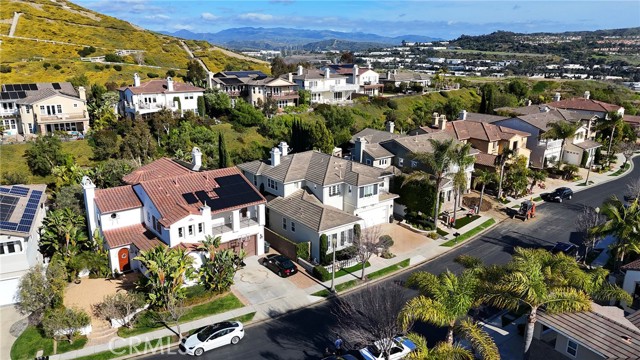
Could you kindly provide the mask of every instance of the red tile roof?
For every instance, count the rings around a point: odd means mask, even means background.
[[[173,81],[173,91],[168,91],[167,86],[167,79],[159,79],[155,80],[151,80],[140,84],[140,86],[133,86],[131,85],[118,89],[122,91],[128,89],[135,94],[147,94],[170,93],[193,92],[202,92],[205,90],[203,88],[197,87],[189,84]]]
[[[624,270],[640,270],[640,259],[633,261],[622,266],[621,269]]]
[[[135,225],[129,226],[116,229],[103,231],[103,233],[105,240],[111,249],[132,244],[136,246],[139,250],[144,251],[149,250],[157,246],[166,246],[166,244],[159,240],[152,231],[147,229],[141,224],[137,224]]]
[[[489,142],[501,140],[510,140],[514,135],[529,136],[531,134],[502,126],[500,126],[484,122],[480,122],[459,120],[447,123],[447,131],[448,131],[455,135],[458,140],[476,139]]]
[[[486,154],[488,153],[486,153],[481,152],[476,155],[475,164],[482,165],[489,167],[495,167],[495,161],[497,157],[496,155]]]
[[[108,213],[141,207],[142,204],[130,185],[127,185],[118,187],[103,189],[95,189],[95,202],[101,213]]]
[[[640,116],[626,115],[625,115],[623,119],[626,122],[633,126],[640,126]]]
[[[124,182],[131,185],[137,184],[141,182],[169,177],[175,177],[192,173],[193,171],[168,158],[161,158],[141,167],[129,174],[123,177]]]
[[[571,98],[573,99],[562,100],[546,104],[552,107],[564,109],[584,110],[588,111],[607,112],[618,111],[621,107],[617,105],[603,102],[591,99],[581,98]]]

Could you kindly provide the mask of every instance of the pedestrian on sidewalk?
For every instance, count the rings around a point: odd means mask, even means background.
[[[339,337],[335,340],[334,344],[336,351],[336,355],[340,355],[342,354],[342,350],[343,340]]]

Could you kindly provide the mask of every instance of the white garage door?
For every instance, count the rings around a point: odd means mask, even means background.
[[[381,224],[388,223],[389,219],[389,215],[388,210],[386,206],[382,206],[371,210],[364,211],[360,211],[357,216],[361,217],[365,222],[365,227]]]
[[[16,302],[14,298],[16,294],[19,282],[18,278],[14,279],[11,279],[0,281],[0,289],[3,289],[0,292],[0,306],[12,304]]]

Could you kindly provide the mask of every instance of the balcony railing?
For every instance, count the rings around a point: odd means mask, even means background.
[[[88,119],[87,115],[84,113],[79,113],[69,114],[61,113],[63,114],[49,115],[38,115],[39,122],[40,121],[57,121],[78,120],[84,120]]]
[[[212,229],[213,235],[220,235],[229,232],[233,232],[233,227],[232,223],[225,223],[219,225],[213,226]],[[240,229],[249,227],[259,225],[258,218],[240,218]]]
[[[267,97],[271,97],[274,99],[292,99],[300,97],[296,91],[283,91],[281,92],[267,93]]]

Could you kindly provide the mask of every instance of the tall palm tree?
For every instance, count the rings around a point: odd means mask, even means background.
[[[495,165],[499,166],[500,170],[498,194],[498,199],[502,199],[502,189],[504,178],[504,174],[505,166],[511,157],[516,154],[515,150],[508,148],[504,148],[501,153],[497,156],[495,161]]]
[[[422,336],[415,333],[410,333],[406,335],[416,346],[415,350],[408,354],[406,358],[413,360],[440,360],[444,359],[457,360],[474,360],[474,354],[470,350],[465,348],[458,344],[454,344],[452,345],[445,342],[440,342],[430,349],[428,348],[426,339]]]
[[[545,180],[547,176],[545,172],[541,170],[532,170],[528,172],[528,176],[531,180],[530,192],[533,192],[533,190],[536,184]]]
[[[516,248],[512,261],[507,265],[507,269],[501,277],[488,286],[482,299],[491,305],[515,311],[524,308],[528,310],[527,323],[525,331],[524,358],[529,359],[534,326],[537,320],[537,311],[543,306],[548,313],[558,313],[588,311],[591,306],[591,299],[585,291],[571,286],[568,278],[573,273],[566,271],[576,264],[575,260],[562,254],[555,255],[543,249],[530,249]]]
[[[471,147],[470,143],[457,145],[452,153],[451,163],[457,167],[457,170],[453,173],[454,197],[454,206],[453,221],[455,225],[457,211],[462,193],[467,189],[468,181],[466,171],[467,168],[475,162],[475,158],[469,154]]]
[[[416,181],[422,181],[427,180],[432,181],[436,189],[436,202],[433,216],[434,228],[437,232],[437,224],[440,205],[440,194],[452,161],[452,154],[455,148],[455,144],[453,139],[441,140],[429,139],[432,148],[432,152],[420,152],[414,154],[413,159],[418,162],[423,164],[429,168],[429,172],[419,170],[413,172],[407,176],[403,182],[404,185],[409,182]]]
[[[478,207],[478,214],[480,213],[485,189],[486,186],[494,183],[498,182],[497,174],[493,171],[489,171],[481,169],[475,169],[475,175],[473,181],[473,185],[475,189],[479,185],[481,185],[481,190],[479,202]]]
[[[448,271],[442,273],[438,276],[425,272],[418,272],[411,275],[407,284],[418,288],[420,295],[408,301],[400,315],[403,326],[407,327],[414,321],[419,320],[438,326],[447,328],[447,336],[445,342],[450,345],[454,345],[454,332],[469,341],[475,351],[481,354],[496,354],[497,359],[498,350],[489,336],[474,324],[467,320],[470,309],[479,305],[480,299],[478,292],[479,286],[479,280],[474,271],[468,270],[458,276]]]
[[[595,227],[591,230],[595,235],[605,236],[610,235],[616,237],[616,241],[611,247],[616,251],[616,261],[619,267],[624,261],[625,255],[630,252],[640,253],[640,206],[637,198],[627,207],[623,201],[614,196],[602,205],[600,213],[609,219],[602,224]]]
[[[551,122],[547,124],[547,129],[542,136],[543,139],[562,140],[561,145],[560,155],[558,161],[563,161],[563,157],[565,144],[566,140],[574,137],[577,130],[582,126],[579,122],[575,123],[567,122],[569,121],[559,120],[561,121]]]

